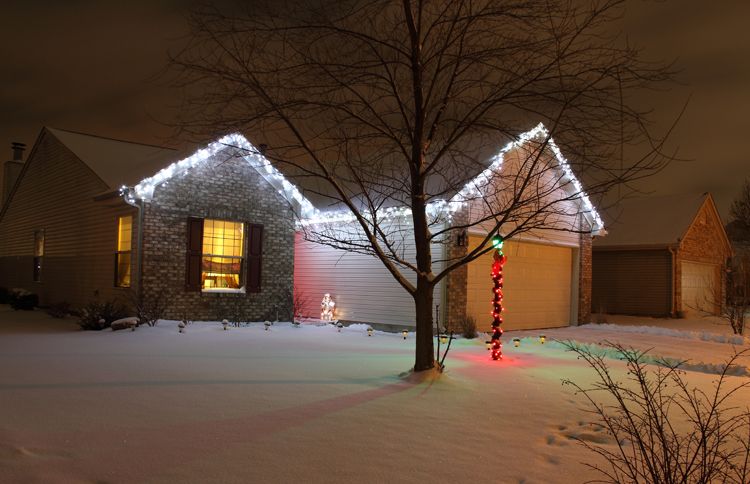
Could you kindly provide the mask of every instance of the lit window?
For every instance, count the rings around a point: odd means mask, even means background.
[[[38,230],[34,232],[34,247],[33,270],[33,282],[41,282],[41,277],[44,251],[45,237],[44,230]]]
[[[208,291],[213,290],[240,289],[242,285],[243,252],[244,242],[244,223],[219,220],[205,219],[203,229],[202,254],[201,288]]]
[[[131,264],[132,242],[132,216],[122,216],[118,218],[118,230],[117,251],[115,255],[115,287],[130,287],[131,283]]]

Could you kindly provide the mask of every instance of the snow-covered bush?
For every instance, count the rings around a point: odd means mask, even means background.
[[[689,385],[679,362],[654,359],[645,352],[609,343],[601,351],[592,346],[563,341],[564,346],[592,367],[597,377],[592,385],[584,387],[570,380],[562,381],[584,397],[596,424],[612,437],[612,444],[576,439],[585,447],[604,458],[606,465],[585,464],[601,473],[604,478],[601,482],[624,483],[643,482],[666,483],[706,483],[717,482],[739,484],[750,482],[750,410],[734,406],[733,396],[748,383],[729,388],[727,378],[737,358],[748,356],[749,349],[737,354],[726,363],[713,389],[707,392]],[[607,362],[613,349],[626,364],[626,377],[623,381]],[[656,362],[656,367],[647,363]]]
[[[127,310],[119,303],[114,301],[107,301],[103,302],[95,301],[91,301],[84,307],[79,310],[79,326],[84,330],[102,330],[110,327],[111,323],[116,320],[121,319],[128,316]]]
[[[38,295],[24,289],[12,289],[10,293],[10,305],[15,310],[33,310],[38,304]]]

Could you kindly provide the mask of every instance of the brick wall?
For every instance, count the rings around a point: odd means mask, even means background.
[[[458,332],[461,330],[460,322],[466,317],[467,297],[468,265],[464,265],[454,270],[446,277],[445,284],[446,296],[446,307],[444,317],[445,324],[448,329]],[[459,246],[454,242],[458,234],[453,235],[454,241],[449,242],[447,246],[447,255],[449,260],[447,264],[451,263],[453,259],[457,259],[466,255],[468,250],[468,233],[466,236],[466,244]],[[468,219],[468,208],[464,207],[453,215],[453,223],[458,225],[465,224]]]
[[[591,318],[592,292],[592,236],[587,233],[580,233],[580,261],[578,286],[579,290],[578,301],[578,324],[589,323]]]
[[[702,206],[693,222],[682,239],[677,250],[675,265],[675,306],[677,311],[689,309],[683,307],[681,282],[682,278],[682,261],[689,261],[698,262],[716,265],[716,281],[721,289],[717,295],[718,303],[723,303],[726,289],[726,279],[724,270],[727,260],[731,255],[731,250],[726,244],[723,232],[724,228],[711,203],[707,200]]]
[[[169,306],[165,317],[173,319],[210,320],[231,319],[237,315],[244,321],[275,319],[277,306],[283,318],[289,318],[283,311],[288,307],[293,289],[294,223],[293,214],[286,200],[243,160],[224,156],[192,169],[186,176],[178,176],[156,189],[152,201],[145,204],[143,244],[143,289],[146,296],[163,291],[168,296]],[[260,224],[264,225],[261,292],[257,293],[217,293],[189,292],[185,290],[186,267],[187,217],[211,218]]]

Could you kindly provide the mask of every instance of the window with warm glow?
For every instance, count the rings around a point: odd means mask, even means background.
[[[34,246],[33,269],[33,282],[41,282],[41,277],[43,258],[44,254],[45,236],[44,230],[38,230],[34,232]]]
[[[115,286],[120,287],[131,287],[131,265],[132,243],[132,216],[127,216],[122,216],[118,218],[118,228],[117,251],[115,257]]]
[[[204,291],[235,289],[242,289],[242,277],[244,242],[244,224],[240,222],[234,222],[219,220],[205,219],[203,227],[201,286]]]

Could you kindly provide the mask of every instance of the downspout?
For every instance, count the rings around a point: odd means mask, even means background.
[[[136,208],[138,212],[137,219],[137,226],[136,249],[137,254],[136,259],[136,295],[139,301],[141,298],[143,293],[142,288],[142,264],[143,258],[142,254],[143,238],[143,200],[133,196],[133,188],[128,187],[121,189],[121,195],[126,203]]]
[[[676,292],[676,274],[677,270],[676,263],[676,250],[672,245],[667,247],[671,255],[671,268],[670,289],[671,313],[672,317],[677,317],[676,300],[675,294]]]

